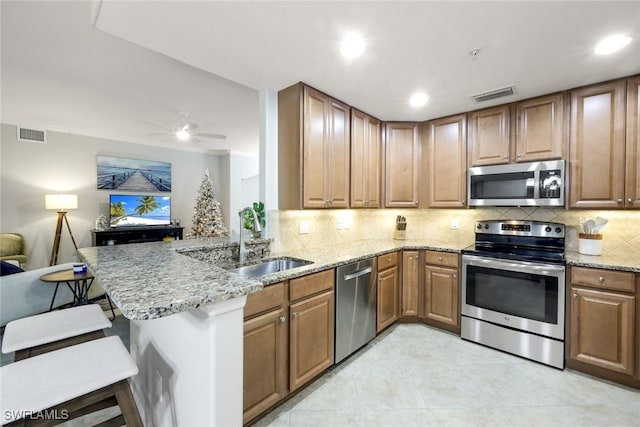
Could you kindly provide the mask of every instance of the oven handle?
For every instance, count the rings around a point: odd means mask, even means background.
[[[548,275],[564,274],[565,270],[565,266],[561,265],[548,264],[522,261],[505,260],[499,259],[482,257],[471,255],[463,255],[462,258],[463,264],[481,267],[493,268],[507,270],[523,271],[529,273]]]

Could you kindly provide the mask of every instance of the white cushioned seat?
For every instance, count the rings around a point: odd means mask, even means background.
[[[126,379],[137,374],[139,370],[118,336],[111,336],[68,347],[0,367],[0,413],[2,417],[0,421],[4,424],[27,416],[31,413],[47,409]]]
[[[2,353],[9,353],[49,343],[111,327],[111,323],[106,316],[99,305],[95,304],[87,305],[49,312],[12,321],[7,324],[4,332],[2,346]]]

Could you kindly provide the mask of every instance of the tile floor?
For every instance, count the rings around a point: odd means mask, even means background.
[[[458,336],[419,324],[402,324],[390,328],[357,353],[258,421],[256,427],[351,426],[373,427],[378,426],[568,426],[640,426],[640,391],[593,378],[570,370],[562,371],[461,340]],[[108,418],[114,414],[113,408],[103,413],[66,422],[63,427],[83,427]],[[118,333],[128,345],[128,321],[119,315],[110,333]]]
[[[256,423],[258,427],[303,426],[581,426],[640,426],[640,391],[592,378],[570,370],[562,371],[462,340],[457,336],[421,324],[405,324],[396,326],[378,337],[363,349]]]

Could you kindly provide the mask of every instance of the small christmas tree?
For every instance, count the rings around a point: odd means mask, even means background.
[[[207,168],[203,177],[196,201],[196,205],[194,209],[194,214],[192,218],[193,227],[191,232],[186,236],[190,238],[228,236],[229,232],[227,227],[224,222],[221,210],[221,204],[215,199],[213,185],[210,179],[208,170]]]

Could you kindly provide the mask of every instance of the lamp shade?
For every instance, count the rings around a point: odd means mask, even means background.
[[[77,194],[53,194],[51,195],[45,195],[45,206],[47,210],[55,210],[64,211],[70,209],[77,209],[78,205],[77,198]]]

